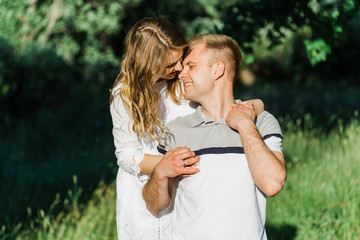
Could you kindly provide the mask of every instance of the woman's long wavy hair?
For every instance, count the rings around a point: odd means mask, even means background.
[[[132,130],[141,138],[149,137],[149,140],[153,139],[158,140],[160,132],[165,126],[159,115],[159,107],[160,95],[159,91],[155,86],[165,69],[165,62],[170,50],[186,49],[187,43],[184,33],[174,25],[164,18],[154,17],[147,17],[137,22],[129,31],[125,40],[125,52],[122,59],[120,74],[117,77],[111,91],[110,104],[117,97],[121,97],[124,105],[132,121]],[[168,93],[175,103],[179,103],[181,90],[180,83],[176,77],[172,80],[167,80]],[[121,83],[120,89],[116,87]]]

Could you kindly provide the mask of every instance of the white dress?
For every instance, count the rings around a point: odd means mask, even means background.
[[[138,165],[142,160],[145,154],[160,155],[157,150],[157,141],[152,141],[142,140],[132,131],[131,120],[119,96],[113,100],[110,108],[113,124],[113,132],[115,148],[115,154],[117,158],[117,163],[119,167],[116,180],[116,190],[117,194],[116,201],[116,213],[118,240],[155,240],[159,239],[164,240],[168,239],[168,235],[171,231],[172,214],[165,211],[162,212],[159,217],[155,217],[147,210],[142,195],[142,188],[151,175],[145,175],[140,173],[140,169]],[[192,107],[188,101],[184,101],[179,105],[175,104],[167,94],[166,85],[162,84],[158,86],[162,97],[159,107],[160,113],[166,123],[180,116],[183,116],[194,112],[196,107]]]

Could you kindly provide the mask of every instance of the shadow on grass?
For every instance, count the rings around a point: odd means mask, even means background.
[[[288,224],[286,224],[281,226],[277,226],[267,225],[266,228],[267,236],[269,240],[290,240],[295,239],[296,235],[297,229],[296,227]]]

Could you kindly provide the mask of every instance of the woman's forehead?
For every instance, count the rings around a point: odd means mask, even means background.
[[[167,62],[167,64],[171,64],[178,61],[183,57],[183,50],[184,52],[183,48],[179,49],[173,49],[168,51]]]
[[[202,59],[206,59],[208,54],[206,54],[206,48],[205,44],[195,44],[195,45],[191,47],[191,51],[190,52],[186,57],[184,61],[184,63],[188,62],[189,61],[198,61]]]

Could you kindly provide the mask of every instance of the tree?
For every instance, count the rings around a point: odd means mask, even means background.
[[[360,6],[358,1],[352,0],[308,0],[304,1],[286,0],[273,1],[269,0],[254,0],[250,1],[238,1],[226,9],[223,32],[234,37],[242,44],[246,53],[246,64],[252,64],[258,60],[254,55],[262,39],[268,42],[265,51],[269,52],[271,64],[276,65],[272,70],[284,73],[284,60],[290,61],[287,65],[297,65],[297,68],[288,69],[288,75],[282,74],[283,78],[294,80],[291,76],[302,75],[303,80],[310,78],[308,74],[316,75],[318,80],[326,79],[341,80],[348,83],[358,84],[355,72],[360,72],[354,63],[346,60],[350,58],[359,60],[360,38]],[[351,70],[345,73],[336,71],[340,66],[344,67],[344,63],[346,68]],[[278,61],[275,55],[279,56],[278,51],[279,47],[284,49]],[[284,44],[291,44],[292,55],[287,52],[289,48]],[[304,55],[308,61],[300,60]],[[291,43],[288,37],[292,38]]]
[[[120,22],[126,15],[126,11],[130,8],[135,6],[142,0],[122,0],[116,1],[106,0],[102,1],[92,0],[88,1],[82,0],[36,0],[22,1],[2,0],[0,3],[0,21],[7,24],[1,24],[0,31],[1,36],[13,43],[16,49],[21,49],[32,43],[55,48],[57,53],[64,58],[65,61],[69,63],[93,64],[99,61],[118,64],[119,60],[116,56],[110,44],[111,36],[117,34],[122,28]]]

